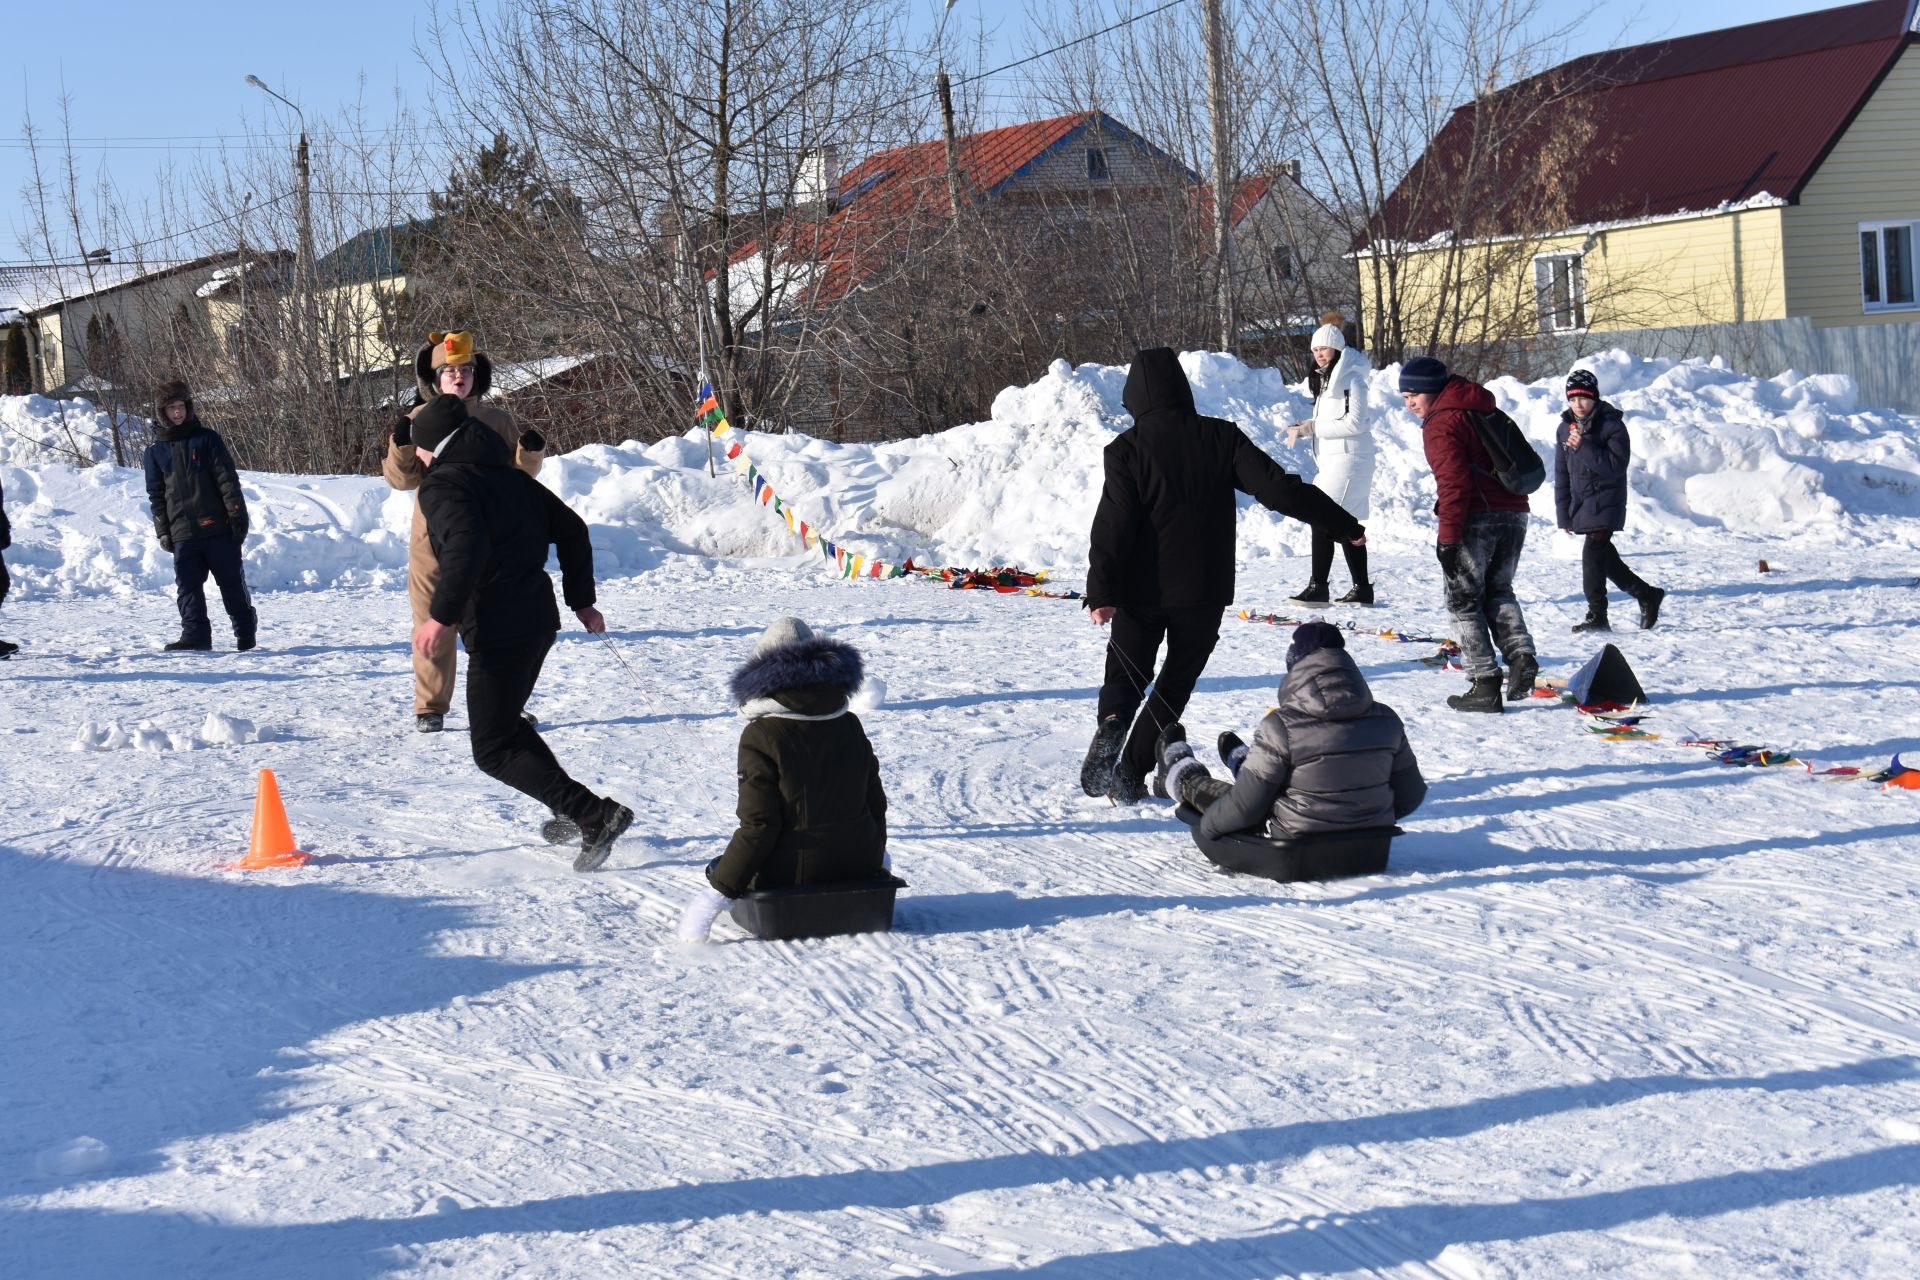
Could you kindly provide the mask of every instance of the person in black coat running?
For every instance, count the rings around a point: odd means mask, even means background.
[[[1217,640],[1223,610],[1234,598],[1237,490],[1344,543],[1364,544],[1364,526],[1333,499],[1280,467],[1229,421],[1197,415],[1190,386],[1171,348],[1139,350],[1125,382],[1122,401],[1135,422],[1105,449],[1105,484],[1092,526],[1086,604],[1096,625],[1114,624],[1097,709],[1098,727],[1081,774],[1083,791],[1131,804],[1143,798],[1159,731],[1179,719]],[[1168,655],[1156,676],[1152,666],[1164,637]]]
[[[1607,585],[1609,579],[1639,603],[1641,628],[1654,627],[1666,592],[1645,582],[1627,567],[1612,542],[1613,534],[1625,529],[1631,444],[1622,414],[1615,406],[1599,399],[1597,377],[1586,369],[1576,369],[1569,376],[1566,389],[1568,405],[1557,430],[1554,468],[1557,526],[1564,531],[1583,535],[1583,589],[1588,615],[1571,629],[1575,632],[1609,631]]]
[[[234,463],[221,437],[199,422],[187,384],[177,379],[161,384],[156,393],[156,439],[144,456],[145,484],[156,535],[163,549],[174,556],[178,607],[182,625],[180,638],[164,646],[168,650],[211,650],[211,627],[204,590],[209,573],[214,578],[233,629],[238,651],[255,647],[258,619],[245,583],[241,552],[250,521]]]
[[[412,440],[428,469],[417,492],[440,573],[424,620],[413,633],[414,652],[432,655],[456,629],[470,657],[466,700],[473,757],[484,773],[546,804],[563,824],[548,823],[549,838],[568,838],[576,827],[582,844],[573,869],[590,872],[604,863],[615,839],[633,822],[633,812],[609,797],[598,797],[566,773],[523,712],[561,622],[546,567],[549,546],[558,550],[566,602],[589,632],[605,632],[605,620],[596,607],[588,526],[554,494],[516,466],[512,451],[493,429],[473,417],[457,397],[443,393],[413,418]]]

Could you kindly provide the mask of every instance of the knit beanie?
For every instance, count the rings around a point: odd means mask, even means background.
[[[437,455],[445,442],[468,420],[469,412],[464,402],[452,394],[443,394],[436,397],[413,415],[411,426],[411,439],[416,447]]]
[[[816,632],[800,618],[788,616],[777,619],[765,628],[755,645],[754,654],[758,656],[776,648],[792,645],[814,638]]]
[[[1310,621],[1297,627],[1285,656],[1286,667],[1290,670],[1301,658],[1325,648],[1344,649],[1344,639],[1339,629],[1323,621]]]
[[[1569,374],[1566,384],[1566,394],[1570,396],[1581,393],[1591,396],[1597,400],[1599,396],[1598,382],[1595,374],[1585,369],[1575,369]]]
[[[1338,312],[1331,311],[1322,315],[1322,324],[1313,334],[1310,340],[1310,348],[1328,348],[1338,351],[1344,350],[1347,346],[1342,328],[1343,318]]]
[[[1403,365],[1399,376],[1398,389],[1404,393],[1437,393],[1443,388],[1449,377],[1447,366],[1438,359],[1428,356],[1420,356],[1407,361]]]
[[[436,377],[439,369],[452,365],[470,365],[474,363],[474,340],[471,332],[441,332],[435,331],[428,334],[428,341],[432,348],[430,367]]]

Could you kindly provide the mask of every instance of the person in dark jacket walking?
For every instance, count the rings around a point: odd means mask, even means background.
[[[551,491],[516,466],[513,448],[453,394],[441,394],[412,419],[412,444],[426,469],[419,487],[419,502],[439,572],[424,619],[413,634],[413,652],[424,657],[439,653],[456,630],[468,653],[467,707],[472,754],[481,771],[548,806],[559,821],[549,839],[568,839],[577,826],[581,848],[573,864],[576,871],[593,871],[605,862],[616,838],[632,824],[633,812],[610,797],[598,797],[566,773],[523,712],[561,623],[546,565],[550,545],[558,552],[566,603],[590,633],[605,632],[605,621],[595,604],[591,545],[586,524]]]
[[[1179,719],[1217,640],[1223,609],[1234,599],[1236,491],[1247,493],[1264,506],[1350,544],[1364,544],[1364,526],[1333,499],[1280,467],[1231,422],[1197,415],[1190,386],[1171,348],[1139,350],[1124,383],[1123,403],[1135,422],[1104,449],[1105,483],[1092,526],[1086,604],[1096,625],[1114,624],[1098,704],[1096,733],[1082,769],[1082,790],[1127,804],[1143,799],[1159,730]],[[1152,669],[1163,638],[1168,652],[1157,674]]]
[[[4,489],[0,487],[0,553],[11,547],[11,525],[4,508]],[[4,561],[4,557],[0,557],[0,605],[3,605],[10,589],[10,577]],[[0,639],[0,659],[8,658],[19,650],[18,644]]]
[[[1654,627],[1666,592],[1643,581],[1626,566],[1612,540],[1613,534],[1625,529],[1631,444],[1622,414],[1615,406],[1600,399],[1597,378],[1590,370],[1575,369],[1565,385],[1568,404],[1557,429],[1554,469],[1557,526],[1563,531],[1584,536],[1582,580],[1587,616],[1571,628],[1575,632],[1610,631],[1606,586],[1609,580],[1639,602],[1641,628]]]
[[[886,799],[875,754],[849,700],[864,678],[860,656],[850,645],[817,634],[798,618],[777,619],[763,631],[751,658],[732,675],[729,689],[741,715],[748,719],[738,747],[738,827],[723,853],[706,868],[707,887],[688,903],[677,933],[683,941],[704,941],[716,916],[745,892],[794,886],[875,879],[886,870]]]
[[[1250,831],[1284,839],[1329,833],[1385,828],[1417,809],[1428,791],[1398,713],[1376,701],[1337,628],[1316,620],[1295,629],[1276,707],[1261,720],[1250,748],[1241,748],[1236,735],[1222,734],[1221,746],[1236,776],[1231,783],[1214,778],[1193,753],[1181,725],[1168,726],[1158,745],[1160,764],[1155,790],[1203,814],[1197,831],[1203,841]],[[1235,769],[1233,755],[1243,753],[1243,761]]]
[[[1435,551],[1443,571],[1446,606],[1459,628],[1462,661],[1472,685],[1466,694],[1449,696],[1448,705],[1463,712],[1503,712],[1500,668],[1494,657],[1495,643],[1508,662],[1506,699],[1530,696],[1539,670],[1535,647],[1512,586],[1524,542],[1529,514],[1528,499],[1505,488],[1494,474],[1491,460],[1470,415],[1496,410],[1495,398],[1482,386],[1449,372],[1442,361],[1418,356],[1403,365],[1398,384],[1406,407],[1421,419],[1424,451],[1437,483],[1438,538]]]
[[[200,423],[186,382],[175,380],[161,384],[156,393],[156,438],[144,456],[145,484],[156,535],[162,547],[174,557],[178,606],[182,627],[179,639],[164,646],[168,650],[211,650],[211,627],[204,590],[209,573],[214,578],[233,629],[237,651],[255,648],[258,619],[245,583],[241,551],[249,526],[248,512],[234,463],[221,437]]]

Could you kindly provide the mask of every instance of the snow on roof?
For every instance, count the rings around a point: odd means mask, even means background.
[[[0,266],[0,310],[11,310],[25,315],[44,311],[64,303],[124,286],[152,276],[163,275],[193,264],[197,259],[118,263],[107,262],[91,264],[66,263],[44,266],[25,264]]]

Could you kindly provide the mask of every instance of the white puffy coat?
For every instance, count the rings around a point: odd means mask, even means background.
[[[1372,370],[1363,352],[1345,347],[1329,372],[1313,408],[1312,446],[1318,469],[1313,483],[1357,519],[1367,519],[1375,458],[1367,393],[1367,374]]]

